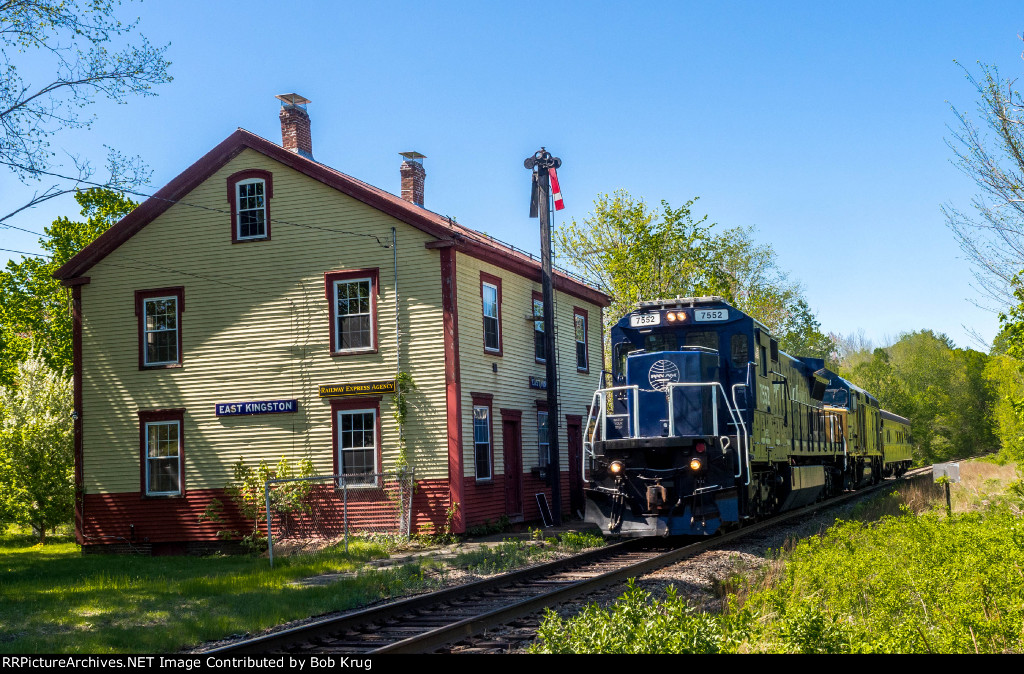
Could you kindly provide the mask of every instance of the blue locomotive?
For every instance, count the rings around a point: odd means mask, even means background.
[[[596,391],[585,431],[583,464],[587,521],[598,524],[605,534],[632,536],[706,535],[751,519],[802,506],[900,471],[910,465],[909,421],[880,409],[875,398],[826,369],[821,359],[793,357],[781,351],[767,326],[715,296],[641,302],[637,310],[623,317],[611,330],[612,366],[609,385]]]

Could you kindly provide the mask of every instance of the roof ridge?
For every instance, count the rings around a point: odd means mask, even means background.
[[[396,195],[325,164],[290,151],[242,127],[238,127],[233,133],[157,191],[140,205],[68,261],[54,273],[54,277],[65,282],[84,273],[183,197],[246,149],[252,149],[366,204],[440,239],[492,251],[510,263],[540,269],[540,260],[529,253],[435,212],[407,201]],[[579,286],[578,294],[593,298],[593,302],[607,304],[608,294],[566,270],[557,268],[553,271],[568,287]]]

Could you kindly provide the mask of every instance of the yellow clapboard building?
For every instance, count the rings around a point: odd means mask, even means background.
[[[538,519],[537,493],[550,495],[545,432],[558,427],[564,513],[581,506],[578,479],[583,419],[599,382],[602,360],[601,318],[608,296],[565,273],[554,275],[560,420],[547,420],[543,343],[533,320],[541,294],[539,260],[423,207],[423,155],[404,153],[399,197],[314,161],[305,98],[281,95],[282,146],[238,129],[62,267],[55,275],[72,290],[75,366],[76,532],[86,550],[116,549],[126,544],[163,554],[215,547],[221,524],[199,518],[213,500],[225,502],[234,464],[311,460],[318,475],[384,473],[400,460],[394,408],[395,379],[403,372],[414,382],[403,432],[408,462],[416,471],[411,531],[442,526],[451,512],[455,531],[506,515],[511,521]]]

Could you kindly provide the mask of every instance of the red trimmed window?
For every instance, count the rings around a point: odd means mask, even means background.
[[[377,322],[378,268],[329,272],[325,274],[325,292],[329,303],[331,355],[349,355],[376,352],[378,347]]]
[[[532,314],[534,318],[534,336],[535,361],[539,363],[546,363],[546,358],[544,332],[544,308],[543,295],[538,292],[532,292]]]
[[[232,243],[270,239],[270,212],[269,203],[273,195],[272,174],[268,171],[256,169],[238,171],[227,179],[227,195],[231,210]]]
[[[377,476],[381,471],[381,447],[380,398],[375,396],[362,398],[355,400],[331,400],[335,474],[344,475],[347,486],[377,485]]]
[[[500,278],[481,271],[481,287],[484,347],[485,353],[493,355],[501,356],[503,351],[501,327],[501,304],[502,294]]]
[[[184,495],[184,443],[183,432],[184,408],[183,409],[161,410],[139,411],[141,456],[140,473],[142,495],[156,497],[179,496]]]
[[[589,372],[588,325],[588,312],[578,307],[573,307],[574,332],[576,351],[576,364],[578,372]]]
[[[177,367],[182,366],[182,334],[181,317],[184,310],[184,287],[172,287],[156,289],[135,291],[135,312],[139,319],[139,369],[151,369]]]
[[[473,404],[473,426],[475,475],[477,481],[489,481],[493,479],[493,430],[492,407],[493,394],[471,393]]]

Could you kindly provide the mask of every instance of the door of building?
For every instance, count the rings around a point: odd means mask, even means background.
[[[524,512],[523,503],[522,447],[521,438],[521,421],[519,417],[508,418],[503,413],[502,428],[506,514],[512,522],[522,521]]]
[[[581,466],[582,462],[582,448],[581,417],[577,415],[566,415],[568,464],[570,501],[571,512],[575,514],[582,514],[585,507]]]

